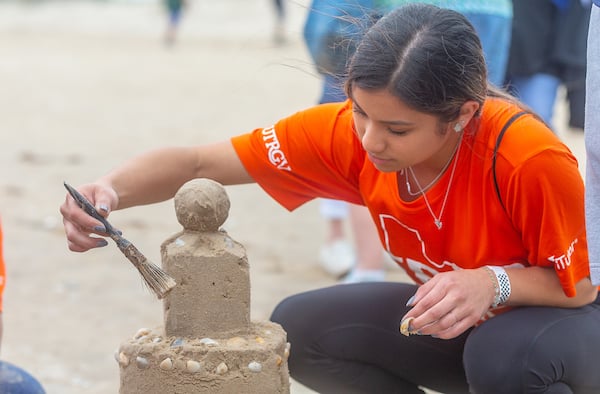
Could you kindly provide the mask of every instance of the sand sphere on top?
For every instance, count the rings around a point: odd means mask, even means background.
[[[221,226],[227,219],[230,207],[230,200],[223,186],[216,182],[209,179],[195,179],[183,185],[176,194],[174,199],[176,215],[179,223],[187,230],[205,232],[218,231]]]

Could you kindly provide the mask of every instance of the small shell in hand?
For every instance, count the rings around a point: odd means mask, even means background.
[[[400,325],[400,331],[402,335],[408,336],[414,332],[411,332],[410,329],[410,324],[414,317],[409,317],[402,320],[402,321]]]

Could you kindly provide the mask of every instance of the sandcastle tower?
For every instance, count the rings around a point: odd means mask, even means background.
[[[290,350],[285,331],[276,322],[252,322],[250,318],[250,288],[248,262],[244,247],[219,229],[228,216],[230,203],[224,188],[216,182],[206,179],[196,179],[185,184],[175,196],[175,207],[178,220],[184,229],[165,241],[161,247],[163,267],[176,281],[177,285],[164,299],[164,327],[156,329],[141,328],[131,339],[121,344],[116,355],[120,368],[120,394],[188,394],[192,393],[229,394],[289,393],[289,377],[287,361]]]

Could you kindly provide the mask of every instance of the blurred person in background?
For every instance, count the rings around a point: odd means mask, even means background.
[[[352,54],[361,32],[376,18],[372,0],[313,0],[309,8],[303,32],[306,45],[322,79],[321,95],[319,99],[320,104],[344,101],[348,98],[343,89],[343,80],[348,59]],[[321,199],[319,209],[321,215],[326,221],[326,232],[325,241],[319,250],[318,259],[323,269],[335,278],[341,278],[342,282],[349,283],[385,280],[384,255],[372,217],[364,207],[333,199]],[[346,224],[349,219],[352,236],[346,236]]]
[[[186,0],[162,0],[166,12],[167,18],[167,25],[164,40],[165,44],[169,47],[173,46],[175,44],[183,15],[185,9],[188,5]]]
[[[276,45],[280,45],[286,43],[286,8],[284,4],[284,0],[272,0],[273,5],[275,14],[275,21],[273,33],[273,40]]]
[[[423,0],[419,1],[403,0],[374,0],[375,7],[386,12],[405,4],[419,2],[454,10],[464,15],[474,27],[481,41],[488,70],[488,81],[499,87],[504,86],[509,55],[513,14],[513,7],[512,0]]]
[[[568,126],[575,129],[583,129],[584,123],[587,34],[591,7],[590,0],[528,0],[514,2],[514,11],[512,35],[507,73],[507,84],[511,92],[534,111],[549,125],[554,128],[552,121],[559,86],[564,85],[569,108]]]
[[[585,118],[585,146],[587,155],[586,168],[586,194],[585,198],[586,218],[586,226],[588,237],[589,261],[592,284],[600,285],[600,0],[593,0],[587,46],[587,64]]]
[[[30,374],[21,368],[0,358],[0,393],[5,394],[44,394],[45,392],[40,383]],[[1,222],[0,224],[0,341],[1,343],[3,332],[3,297],[6,281],[5,267],[3,249],[3,236]]]

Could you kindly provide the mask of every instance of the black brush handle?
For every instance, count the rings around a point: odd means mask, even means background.
[[[114,239],[114,236],[121,237],[118,233],[114,228],[95,208],[85,197],[74,188],[65,182],[64,181],[64,186],[75,201],[88,215],[100,221],[104,226],[107,233]]]

